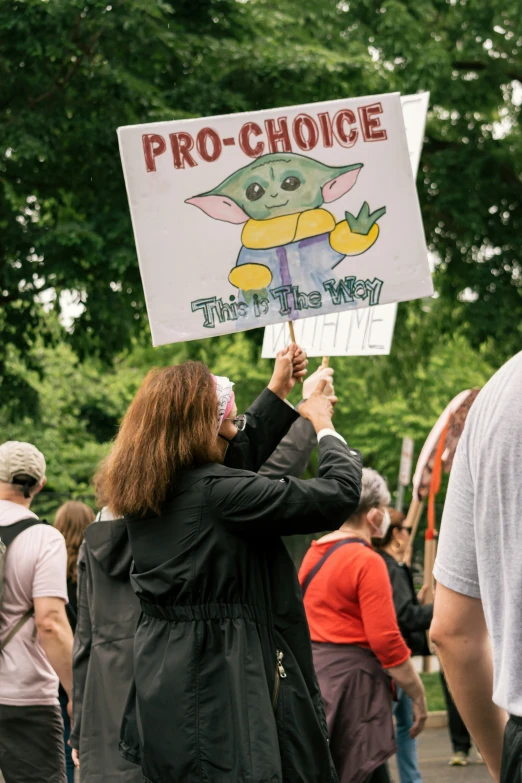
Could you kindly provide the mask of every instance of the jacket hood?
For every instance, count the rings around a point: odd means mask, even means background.
[[[85,539],[92,555],[105,573],[111,577],[123,580],[129,579],[132,557],[126,522],[123,518],[109,521],[94,521],[85,531]]]

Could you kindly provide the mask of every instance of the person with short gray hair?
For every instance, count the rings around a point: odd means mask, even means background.
[[[365,513],[369,512],[372,509],[389,506],[391,500],[390,493],[385,480],[376,470],[369,468],[363,468],[362,475],[362,484],[360,502],[357,510],[352,519],[361,517]]]
[[[424,688],[410,661],[410,652],[398,628],[389,576],[385,562],[372,548],[372,538],[384,538],[390,523],[389,511],[390,494],[384,478],[373,469],[363,468],[360,500],[356,511],[338,530],[314,542],[304,559],[299,574],[312,641],[314,664],[325,706],[330,738],[330,747],[340,783],[390,783],[386,760],[396,752],[392,718],[392,696],[390,676],[413,700],[414,722],[411,730],[413,738],[423,730],[427,714]]]

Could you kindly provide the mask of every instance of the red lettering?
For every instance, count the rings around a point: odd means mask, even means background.
[[[250,135],[258,136],[262,135],[262,129],[255,122],[247,122],[241,129],[239,135],[239,143],[242,150],[248,157],[257,158],[262,154],[265,146],[263,142],[259,141],[252,147],[250,139]]]
[[[293,135],[298,146],[301,150],[308,151],[314,149],[318,142],[319,138],[319,134],[317,126],[314,120],[309,116],[305,114],[301,114],[294,119],[293,126]]]
[[[265,121],[265,127],[268,138],[268,143],[270,152],[274,153],[278,151],[278,146],[280,143],[282,152],[292,152],[292,149],[288,127],[287,117],[283,117],[278,120],[269,119]]]
[[[319,113],[318,118],[320,125],[323,138],[323,145],[325,148],[329,148],[333,147],[333,132],[332,125],[329,113]]]
[[[185,162],[191,167],[197,166],[197,163],[190,153],[194,145],[193,137],[187,132],[170,133],[169,135],[174,161],[174,167],[177,169],[185,169]]]
[[[382,103],[377,103],[369,106],[359,107],[358,111],[360,119],[363,135],[365,142],[387,140],[387,133],[385,129],[381,128],[380,123],[380,118],[374,115],[382,114]]]
[[[155,157],[162,154],[166,151],[166,143],[164,138],[157,134],[143,134],[142,139],[147,172],[151,172],[156,171]]]
[[[216,131],[209,127],[207,127],[202,129],[198,132],[196,141],[198,153],[203,160],[207,162],[213,162],[218,159],[222,151],[222,145],[221,140]],[[208,150],[208,142],[210,142],[211,147],[211,151]]]
[[[358,138],[358,129],[349,127],[357,122],[354,112],[348,109],[338,111],[333,120],[334,133],[335,137],[341,146],[346,147],[352,147],[356,142]]]

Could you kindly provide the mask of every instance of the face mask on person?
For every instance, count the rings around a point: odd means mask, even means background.
[[[391,523],[391,519],[388,510],[385,510],[383,514],[381,522],[378,526],[371,522],[374,531],[373,536],[375,538],[384,538],[387,533]]]

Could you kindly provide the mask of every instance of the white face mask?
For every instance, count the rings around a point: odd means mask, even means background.
[[[388,510],[385,510],[382,520],[379,526],[377,526],[371,523],[374,530],[374,538],[384,538],[387,533],[391,523],[391,519]]]

